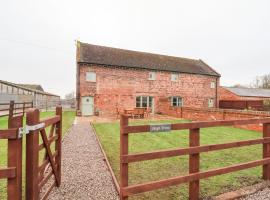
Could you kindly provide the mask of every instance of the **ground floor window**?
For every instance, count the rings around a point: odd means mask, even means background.
[[[152,107],[153,103],[153,97],[149,96],[137,96],[136,99],[136,107],[141,107],[143,108]]]
[[[183,98],[178,96],[174,96],[170,98],[171,102],[171,106],[178,107],[184,106],[183,105]]]
[[[208,107],[210,108],[214,107],[214,99],[212,98],[208,100]]]

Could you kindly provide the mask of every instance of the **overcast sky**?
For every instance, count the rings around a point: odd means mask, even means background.
[[[75,89],[76,68],[75,61],[75,40],[100,45],[191,58],[200,58],[206,62],[222,75],[221,84],[230,86],[237,83],[244,84],[250,83],[255,76],[270,73],[270,0],[264,0],[192,0],[181,1],[163,0],[127,0],[119,1],[115,0],[107,1],[76,0],[72,1],[64,0],[10,0],[6,1],[2,0],[0,10],[0,79],[17,83],[37,83],[42,85],[45,90],[62,96]]]

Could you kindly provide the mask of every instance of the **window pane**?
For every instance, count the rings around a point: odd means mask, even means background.
[[[177,81],[178,79],[178,74],[171,74],[171,81]]]
[[[87,72],[86,75],[86,81],[89,81],[96,82],[96,73],[94,72]]]
[[[152,107],[153,97],[149,96],[149,103],[148,107]]]
[[[137,97],[136,98],[136,107],[141,107],[141,97],[139,96]]]
[[[149,80],[155,80],[156,78],[156,73],[154,72],[149,72]]]
[[[144,96],[142,98],[142,107],[147,107],[147,98],[148,97]]]

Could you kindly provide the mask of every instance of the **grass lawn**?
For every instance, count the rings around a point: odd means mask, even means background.
[[[132,163],[129,166],[129,185],[156,180],[160,180],[165,178],[188,174],[188,156],[175,157]],[[201,180],[201,187],[200,196],[204,198],[230,191],[259,182],[262,174],[262,166],[254,168]],[[189,137],[188,130],[182,131],[173,131],[169,133],[149,133],[131,134],[129,137],[129,152],[132,153],[183,147],[187,147],[189,143]],[[236,148],[206,153],[201,153],[200,166],[201,171],[238,164],[262,158],[262,145],[254,145],[248,147]],[[114,172],[119,181],[119,123],[95,123],[94,126]],[[262,134],[258,132],[229,127],[217,127],[213,128],[207,128],[201,129],[201,145],[223,143],[242,140],[261,138]],[[130,199],[160,199],[164,200],[181,199],[181,200],[188,199],[188,184],[181,185],[157,190],[130,197]],[[152,122],[146,121],[136,121],[130,123],[133,124],[142,124],[175,123],[184,122],[179,120],[165,120]]]
[[[62,131],[63,137],[67,131],[71,126],[74,120],[75,116],[75,112],[71,111],[64,111],[63,114]],[[0,168],[5,168],[7,165],[7,140],[0,140]],[[0,199],[6,199],[6,179],[1,179],[0,182]],[[7,127],[7,117],[0,117],[0,129],[8,128]],[[41,115],[41,119],[56,115],[55,114],[55,112],[42,112]],[[25,137],[23,140],[23,173],[25,170],[24,171],[25,166]],[[24,190],[25,178],[25,174],[23,174],[23,197],[24,195]],[[41,151],[40,154],[40,158],[43,158],[44,151]],[[40,144],[42,140],[40,138]],[[48,129],[47,133],[49,131]]]

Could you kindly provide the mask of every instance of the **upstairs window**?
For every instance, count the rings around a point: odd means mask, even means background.
[[[175,81],[173,82],[178,81],[178,74],[176,73],[172,73],[171,76],[171,81]]]
[[[183,98],[182,97],[178,97],[174,96],[175,97],[171,97],[171,106],[178,107],[182,107],[183,105]]]
[[[156,80],[156,72],[149,72],[149,75],[148,80]]]
[[[92,82],[96,82],[96,73],[94,72],[86,72],[86,81]]]
[[[213,80],[210,84],[210,88],[212,88],[212,89],[216,87],[216,85],[214,81]]]
[[[214,106],[214,99],[212,98],[208,100],[208,106],[209,108],[213,108]]]

